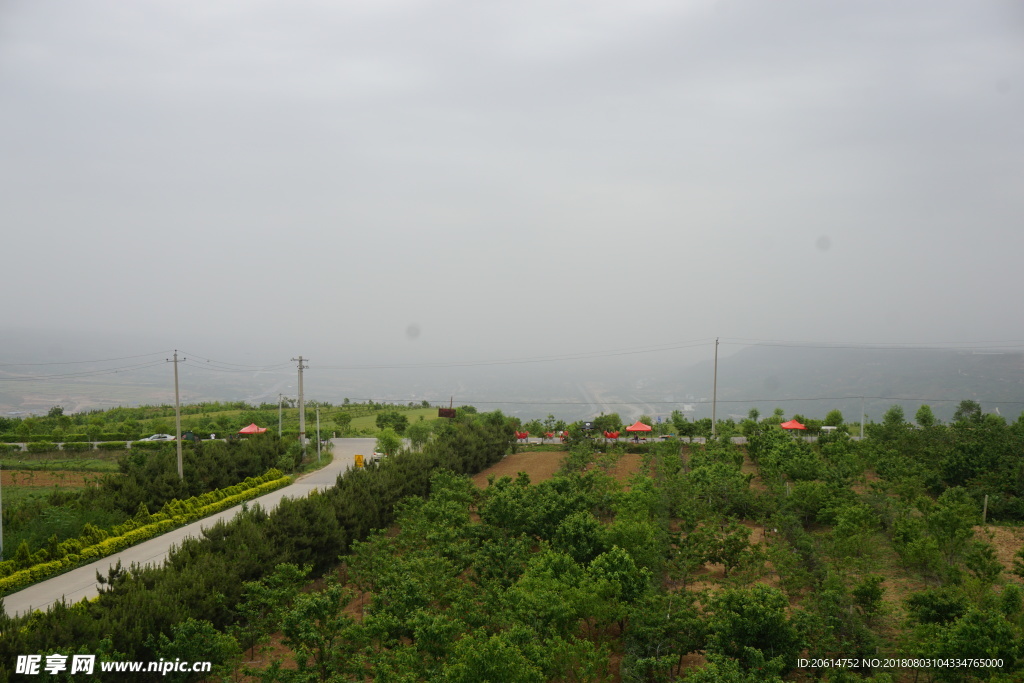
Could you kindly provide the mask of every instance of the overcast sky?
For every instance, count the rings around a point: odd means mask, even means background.
[[[4,326],[148,334],[165,348],[230,349],[273,363],[301,353],[332,364],[517,358],[725,338],[871,342],[1024,340],[1024,319],[1019,314],[1024,227],[1024,17],[1018,3],[987,1],[516,1],[235,1],[3,0],[0,4],[0,211]]]

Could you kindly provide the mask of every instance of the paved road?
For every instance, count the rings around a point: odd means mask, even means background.
[[[161,564],[166,558],[171,547],[179,545],[186,538],[200,536],[203,528],[211,527],[219,520],[232,518],[242,509],[240,505],[129,548],[124,551],[21,590],[2,599],[4,608],[10,616],[23,614],[36,609],[44,610],[63,597],[69,604],[98,595],[97,572],[105,576],[110,568],[120,562],[125,567],[134,564]],[[335,484],[338,476],[353,465],[355,454],[371,455],[376,444],[373,438],[332,439],[334,457],[333,462],[322,469],[302,476],[293,484],[248,502],[249,507],[258,504],[268,510],[274,509],[283,497],[296,498],[306,497],[312,490],[329,488]]]

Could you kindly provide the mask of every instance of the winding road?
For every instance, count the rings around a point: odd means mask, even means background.
[[[8,615],[14,616],[45,609],[62,598],[70,604],[99,595],[99,585],[96,579],[97,572],[105,576],[119,561],[124,568],[133,565],[162,564],[172,548],[187,538],[200,538],[203,529],[212,526],[222,519],[231,519],[242,510],[239,505],[139,544],[118,553],[31,586],[2,598],[2,604]],[[372,438],[332,438],[334,460],[322,469],[300,476],[293,484],[247,502],[250,507],[257,504],[269,511],[277,507],[282,498],[299,498],[308,496],[311,491],[333,487],[338,476],[349,469],[354,463],[355,454],[369,455],[373,452],[376,441]]]

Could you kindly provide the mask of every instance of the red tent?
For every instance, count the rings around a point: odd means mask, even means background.
[[[258,427],[255,423],[251,423],[251,424],[239,430],[238,434],[255,434],[267,432],[267,428]]]
[[[626,432],[649,432],[653,430],[651,426],[641,422],[639,420],[631,426],[626,427]]]
[[[780,424],[781,428],[789,430],[798,429],[805,430],[807,429],[805,425],[800,423],[794,419],[784,423]]]

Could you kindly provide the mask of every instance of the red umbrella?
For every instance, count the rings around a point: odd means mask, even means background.
[[[238,434],[255,434],[267,432],[267,428],[258,427],[255,423],[251,423],[251,424],[239,430]]]
[[[797,429],[806,430],[807,428],[805,425],[800,423],[794,419],[784,423],[780,424],[780,427],[784,429],[791,430]]]

